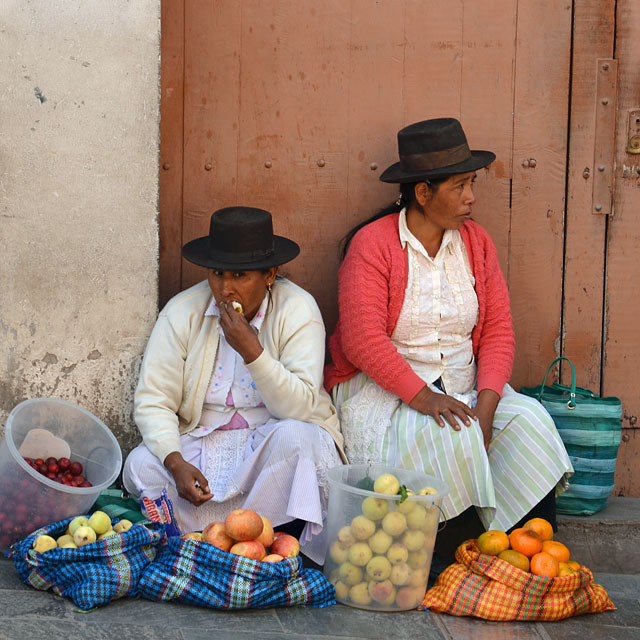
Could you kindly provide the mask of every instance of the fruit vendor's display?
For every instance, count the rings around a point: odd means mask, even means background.
[[[438,507],[429,502],[411,496],[437,495],[437,490],[431,487],[407,488],[392,473],[383,473],[373,480],[366,478],[356,486],[388,497],[370,496],[363,498],[360,505],[361,513],[355,516],[337,532],[336,538],[330,543],[325,570],[335,587],[337,600],[357,606],[383,610],[403,610],[417,607],[424,597],[439,518]]]
[[[549,577],[560,577],[579,571],[581,564],[571,559],[570,549],[562,543],[553,539],[553,528],[549,522],[541,518],[533,518],[525,523],[523,527],[513,530],[510,534],[497,530],[486,531],[478,537],[476,544],[480,552],[489,555],[497,556],[524,571],[537,575],[545,575]]]
[[[277,562],[287,558],[296,557],[300,551],[299,542],[294,536],[281,532],[274,532],[272,525],[268,519],[249,509],[238,509],[231,512],[224,521],[216,521],[209,524],[200,532],[188,532],[183,537],[210,544],[226,552],[265,562]]]
[[[132,524],[129,520],[121,519],[113,526],[110,516],[101,511],[96,511],[89,517],[83,515],[73,518],[70,522],[65,533],[56,539],[46,535],[40,535],[34,539],[33,548],[37,551],[43,553],[54,548],[75,548],[89,544],[108,536],[126,532],[131,528]]]
[[[13,542],[24,537],[42,525],[58,520],[62,503],[68,498],[62,491],[54,503],[48,494],[42,491],[42,481],[26,473],[17,478],[8,477],[0,479],[0,494],[3,498],[0,508],[0,549],[8,549]],[[39,474],[72,489],[92,487],[92,483],[84,477],[83,464],[65,457],[58,458],[50,457],[45,459],[24,457],[25,462]]]

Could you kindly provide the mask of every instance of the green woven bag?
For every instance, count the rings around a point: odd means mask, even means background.
[[[572,463],[575,473],[569,480],[569,489],[557,498],[557,513],[573,515],[590,515],[605,508],[614,487],[614,476],[621,435],[622,404],[618,397],[600,397],[587,389],[576,386],[575,367],[569,358],[559,357],[550,364],[541,385],[521,388],[521,393],[536,398],[552,416]],[[545,387],[547,377],[554,364],[565,359],[571,366],[572,375],[570,387],[556,383]]]

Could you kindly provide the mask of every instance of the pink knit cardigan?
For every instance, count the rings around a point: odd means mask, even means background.
[[[325,388],[329,391],[337,384],[362,371],[378,385],[409,403],[425,384],[414,372],[390,340],[400,314],[408,277],[408,260],[399,238],[399,213],[394,213],[369,224],[357,233],[340,268],[338,294],[339,318],[335,331],[328,342],[332,361],[324,369]],[[500,395],[512,372],[515,345],[508,291],[498,261],[496,249],[488,233],[474,221],[467,221],[460,229],[476,282],[475,286],[479,307],[478,321],[472,333],[473,350],[477,365],[477,390],[491,389]]]

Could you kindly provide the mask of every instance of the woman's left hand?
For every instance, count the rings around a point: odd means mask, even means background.
[[[494,416],[496,408],[500,398],[496,392],[488,389],[483,389],[478,395],[477,403],[474,410],[480,424],[483,433],[485,449],[488,450],[491,442]]]
[[[243,357],[245,363],[253,362],[262,353],[263,349],[258,339],[256,331],[247,321],[243,314],[235,311],[230,303],[226,303],[220,306],[220,325],[224,332],[226,340],[233,349]]]

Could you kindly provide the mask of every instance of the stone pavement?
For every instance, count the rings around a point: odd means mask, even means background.
[[[640,639],[640,499],[615,498],[606,510],[589,518],[562,518],[557,538],[571,545],[574,557],[591,568],[597,582],[606,588],[618,610],[598,614],[586,615],[554,623],[493,623],[471,618],[459,618],[427,612],[375,613],[338,605],[322,609],[300,607],[236,612],[211,610],[171,603],[155,603],[140,599],[124,599],[87,613],[78,611],[71,602],[47,592],[40,592],[20,584],[11,560],[0,560],[0,640],[126,640],[130,639],[143,640],[240,640],[247,638],[298,640],[304,639],[331,640],[355,640],[364,638],[439,640],[619,640]]]

